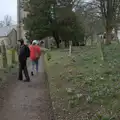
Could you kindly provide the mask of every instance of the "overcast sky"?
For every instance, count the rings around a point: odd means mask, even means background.
[[[16,22],[17,20],[17,0],[0,0],[0,21],[3,20],[5,15],[10,15],[11,16],[13,21]]]

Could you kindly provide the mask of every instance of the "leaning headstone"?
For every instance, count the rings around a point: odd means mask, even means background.
[[[12,62],[14,65],[15,61],[15,49],[11,49],[12,53]]]
[[[15,62],[18,62],[18,54],[16,50],[15,53]]]
[[[11,66],[12,64],[12,52],[9,48],[9,50],[7,50],[7,62],[8,66]]]

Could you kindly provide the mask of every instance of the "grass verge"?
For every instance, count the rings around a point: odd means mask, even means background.
[[[72,57],[68,57],[68,52],[65,50],[59,50],[53,51],[51,52],[52,58],[49,63],[49,72],[51,96],[52,97],[54,112],[55,110],[55,115],[57,120],[110,120],[114,119],[115,120],[119,120],[120,116],[120,45],[113,44],[109,46],[104,48],[105,63],[100,58],[100,53],[97,47],[96,46],[88,47],[74,48],[72,55]]]

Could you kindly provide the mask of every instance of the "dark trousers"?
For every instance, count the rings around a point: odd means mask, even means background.
[[[24,61],[20,61],[19,64],[19,78],[17,79],[22,80],[23,80],[23,73],[22,73],[23,71],[26,78],[26,80],[30,80],[30,79],[27,68],[26,60]]]

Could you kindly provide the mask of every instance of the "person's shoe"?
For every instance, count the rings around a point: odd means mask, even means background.
[[[34,76],[33,72],[31,72],[31,76]]]
[[[22,81],[24,79],[20,79],[18,78],[19,81]]]
[[[24,82],[30,82],[30,79],[26,80],[28,79],[24,80]]]

